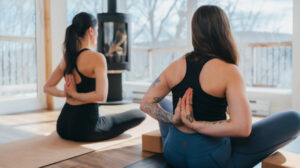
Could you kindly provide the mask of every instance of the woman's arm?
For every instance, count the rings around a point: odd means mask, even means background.
[[[88,65],[93,67],[95,75],[96,81],[96,90],[91,92],[85,93],[78,93],[76,90],[75,85],[75,81],[73,75],[68,75],[67,80],[71,82],[66,85],[65,84],[65,89],[70,96],[75,99],[84,102],[102,102],[106,101],[108,90],[107,68],[107,66],[106,61],[104,57],[104,56],[98,53],[97,52],[94,56],[94,60],[92,65]]]
[[[44,86],[44,93],[50,94],[50,95],[58,97],[66,97],[66,95],[65,91],[61,90],[56,87],[59,82],[63,77],[64,74],[63,69],[64,64],[63,59],[58,66],[56,68]]]
[[[198,132],[202,134],[219,137],[246,137],[250,135],[251,131],[251,115],[249,106],[247,98],[245,92],[245,86],[241,76],[237,69],[232,72],[232,76],[227,85],[226,90],[226,96],[227,100],[230,119],[213,122],[199,121],[195,121],[193,114],[193,110],[191,105],[192,99],[192,90],[189,91],[184,95],[181,106],[182,112],[181,118],[184,124]]]
[[[180,111],[177,107],[175,110],[175,116],[171,113],[166,111],[162,108],[159,106],[159,102],[170,92],[170,89],[167,82],[166,75],[168,68],[151,84],[151,85],[147,92],[144,96],[140,104],[140,109],[155,119],[162,122],[168,123],[179,124],[181,120],[180,119]]]

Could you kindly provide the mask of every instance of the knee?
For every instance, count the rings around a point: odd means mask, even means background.
[[[300,113],[295,111],[287,111],[289,112],[285,112],[285,116],[286,115],[288,119],[293,121],[294,119],[295,122],[300,124]]]
[[[134,119],[139,121],[143,121],[146,117],[146,114],[140,110],[136,109],[137,110],[132,110],[131,113],[132,116],[134,116]]]
[[[298,130],[299,133],[300,129],[300,113],[295,111],[287,111],[289,112],[285,112],[286,119],[288,124],[289,124],[297,130]]]

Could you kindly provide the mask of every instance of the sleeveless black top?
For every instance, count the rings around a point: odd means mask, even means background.
[[[81,81],[78,85],[77,83],[76,86],[77,92],[81,93],[85,93],[93,91],[95,91],[96,87],[96,82],[95,78],[91,78],[87,77],[84,75],[78,70],[77,63],[75,65],[75,69],[78,73],[81,79]],[[77,55],[78,56],[83,52],[90,49],[85,48],[81,50],[80,50]]]
[[[173,111],[174,111],[178,102],[179,98],[183,96],[185,92],[189,87],[193,88],[193,106],[194,116],[196,121],[212,121],[225,120],[226,118],[227,101],[225,97],[224,98],[220,98],[210,95],[203,91],[199,82],[199,76],[201,71],[206,62],[216,57],[208,56],[203,56],[201,55],[197,61],[193,61],[190,57],[193,55],[188,55],[190,56],[186,56],[186,72],[185,76],[181,82],[171,89],[173,98]],[[196,54],[194,51],[190,54]]]

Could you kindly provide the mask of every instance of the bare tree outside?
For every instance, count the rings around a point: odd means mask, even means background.
[[[163,41],[172,41],[180,39],[182,40],[186,40],[186,35],[187,21],[187,0],[150,0],[142,0],[138,1],[134,0],[127,0],[126,3],[126,11],[132,14],[133,18],[133,35],[132,39],[134,43],[147,43],[155,46],[159,43]]]

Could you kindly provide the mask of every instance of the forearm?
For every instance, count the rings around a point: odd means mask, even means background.
[[[53,96],[60,97],[66,97],[66,93],[64,91],[59,89],[54,86],[55,87],[44,87],[44,92]]]
[[[220,137],[245,137],[249,135],[249,133],[242,128],[244,127],[233,123],[232,120],[228,119],[230,120],[222,120],[213,122],[201,121],[194,121],[191,125],[192,129],[193,129],[199,133],[211,136]]]
[[[141,110],[145,112],[153,118],[159,121],[167,123],[173,123],[173,114],[169,112],[166,111],[159,106],[158,103],[154,102],[149,102],[143,101],[141,104]]]
[[[83,93],[79,93],[77,92],[72,95],[71,94],[72,98],[73,98],[83,102],[102,102],[106,101],[106,96],[104,95],[100,95],[96,93],[98,92],[94,91],[91,91],[93,92]]]
[[[83,101],[76,99],[72,97],[67,97],[67,101],[71,102],[75,104],[83,104],[92,103],[96,103],[98,102],[88,101]]]

